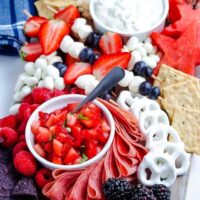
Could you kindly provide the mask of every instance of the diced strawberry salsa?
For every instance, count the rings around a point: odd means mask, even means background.
[[[58,164],[64,164],[68,165],[75,164],[79,164],[84,162],[92,158],[98,154],[102,149],[106,143],[109,137],[110,131],[110,127],[105,117],[100,109],[93,103],[89,103],[84,106],[81,110],[75,113],[72,113],[72,110],[76,107],[77,103],[72,103],[63,108],[50,113],[39,112],[39,120],[33,122],[31,126],[31,130],[34,135],[35,143],[34,148],[37,153],[49,161]]]

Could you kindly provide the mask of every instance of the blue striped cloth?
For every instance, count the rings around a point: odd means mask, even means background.
[[[23,12],[24,8],[28,11],[33,15],[35,15],[34,0],[0,0],[0,53],[6,53],[13,52],[13,50],[19,50],[22,44],[28,40],[24,34],[23,33],[23,27],[27,19],[27,17]]]

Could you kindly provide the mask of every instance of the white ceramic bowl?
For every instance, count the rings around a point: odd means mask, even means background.
[[[163,0],[164,10],[162,17],[151,27],[148,29],[143,31],[139,31],[129,32],[121,31],[113,29],[106,25],[96,16],[94,7],[95,3],[98,0],[90,0],[90,12],[93,19],[96,30],[102,33],[108,32],[114,32],[118,33],[125,39],[130,38],[128,37],[134,36],[138,37],[141,41],[145,39],[153,32],[161,32],[163,29],[165,25],[165,21],[169,11],[169,4],[168,0]],[[106,1],[105,2],[106,4]]]
[[[85,162],[80,164],[70,165],[61,165],[50,162],[39,155],[36,152],[33,147],[34,143],[34,136],[31,131],[31,126],[32,122],[39,119],[38,115],[39,111],[47,112],[48,113],[64,107],[68,104],[71,103],[79,102],[85,98],[85,96],[84,95],[80,95],[70,94],[71,95],[66,95],[57,97],[50,100],[44,103],[35,110],[29,119],[26,128],[26,139],[27,145],[30,151],[33,155],[43,166],[52,170],[55,169],[76,170],[83,169],[92,164],[100,160],[106,153],[109,149],[111,145],[114,138],[115,133],[115,129],[114,120],[110,112],[103,104],[96,100],[93,101],[102,111],[106,118],[111,128],[110,135],[108,140],[103,149],[94,157]]]

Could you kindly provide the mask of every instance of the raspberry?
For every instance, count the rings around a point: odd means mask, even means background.
[[[63,90],[59,90],[55,89],[56,90],[52,91],[52,97],[55,97],[63,95],[68,94],[68,92]]]
[[[17,121],[16,116],[14,115],[9,115],[5,117],[1,119],[0,120],[0,127],[8,127],[14,129],[16,129]]]
[[[30,107],[32,113],[38,108],[39,104],[32,104]]]
[[[85,90],[78,88],[79,87],[75,87],[70,90],[70,94],[83,94],[84,95],[85,94]]]
[[[20,125],[17,130],[17,132],[21,135],[25,133],[25,129],[26,127],[27,121],[23,121]]]
[[[22,174],[26,176],[32,176],[36,173],[37,169],[37,166],[36,161],[32,154],[26,151],[21,151],[15,155],[14,160],[14,165],[17,171]]]
[[[24,98],[22,102],[24,103],[33,104],[34,102],[32,94],[30,94],[25,97]]]
[[[30,108],[30,104],[26,103],[22,103],[19,108],[18,117],[18,118],[20,122],[24,121],[24,118],[28,119],[29,115],[30,117],[31,112]]]
[[[20,143],[16,144],[12,151],[12,155],[13,157],[18,153],[23,150],[27,150],[27,146],[26,142],[22,141],[23,142],[18,142]]]
[[[35,180],[37,184],[40,188],[42,188],[48,183],[51,181],[52,181],[52,174],[50,170],[45,168],[41,169],[37,172],[35,176]]]
[[[21,134],[18,139],[18,142],[22,142],[25,141],[25,134]]]
[[[32,92],[32,94],[34,101],[35,104],[41,104],[50,99],[51,97],[51,91],[45,88],[41,88],[37,87],[39,88],[34,88]]]
[[[3,127],[5,128],[0,128],[0,137],[2,140],[2,145],[5,147],[10,147],[14,145],[14,143],[15,145],[18,139],[18,135],[17,133],[14,129],[7,127]]]

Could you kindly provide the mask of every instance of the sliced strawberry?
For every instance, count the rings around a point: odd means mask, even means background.
[[[105,132],[109,132],[110,131],[110,127],[107,122],[106,119],[102,119],[101,123],[102,131]]]
[[[54,116],[55,116],[52,112],[52,115],[51,113],[45,125],[46,127],[50,127],[53,126],[54,122]]]
[[[31,17],[30,17],[27,21],[24,26],[24,31],[27,36],[32,37],[37,37],[38,35],[41,24],[42,24],[48,20],[44,17],[37,16],[33,16]]]
[[[82,133],[83,135],[85,140],[93,140],[97,139],[98,135],[98,131],[95,129],[85,129],[81,131],[83,132]]]
[[[87,156],[89,159],[93,157],[98,153],[98,149],[97,148],[98,142],[94,140],[90,140],[86,142],[86,152],[85,152]]]
[[[38,154],[42,157],[46,158],[44,157],[46,157],[46,153],[43,149],[40,144],[38,144],[38,143],[34,145],[34,149],[37,153]]]
[[[71,126],[75,126],[73,125],[75,124],[77,120],[77,116],[75,114],[69,113],[67,115],[67,125],[71,127]]]
[[[72,128],[71,126],[72,136],[74,137],[75,141],[75,145],[78,147],[80,147],[83,139],[82,134],[82,130],[81,132],[82,128],[79,124],[75,124]]]
[[[116,33],[108,32],[104,34],[101,38],[99,42],[99,46],[103,53],[106,54],[110,54],[117,53],[121,51],[123,45],[122,43],[122,39],[120,35]]]
[[[94,63],[93,68],[93,73],[95,77],[99,80],[100,80],[111,71],[114,67],[118,66],[123,68],[126,69],[130,60],[131,56],[131,54],[126,52],[123,52],[119,53],[107,55],[104,55],[102,56]]]
[[[35,135],[39,134],[38,133],[38,130],[40,126],[40,121],[34,121],[33,123],[32,121],[31,128],[31,132]]]
[[[68,66],[68,67],[64,75],[64,80],[65,84],[74,84],[78,77],[85,74],[92,74],[92,66],[90,64],[81,62],[77,62],[73,64]]]
[[[107,132],[102,132],[102,133],[98,135],[98,141],[104,144],[106,143],[109,137],[109,133]]]
[[[62,20],[70,27],[72,26],[76,18],[80,17],[80,15],[79,11],[77,7],[73,5],[71,5],[62,10],[56,13],[54,17],[55,19],[59,19]]]
[[[48,129],[43,127],[39,127],[37,137],[36,135],[36,140],[41,143],[44,142],[49,142],[49,141],[51,138],[51,133]]]
[[[66,54],[65,61],[66,66],[68,66],[75,63],[75,62],[79,62],[80,61],[74,58],[69,54]]]
[[[52,147],[53,149],[52,144],[50,141],[48,144],[47,142],[44,146],[44,149],[46,152],[51,153],[52,151]]]
[[[74,162],[79,156],[80,155],[79,152],[78,152],[72,147],[71,147],[66,156],[64,162],[66,164],[73,164]]]
[[[58,155],[53,155],[52,160],[53,163],[58,164],[62,164],[62,160],[61,157],[57,156]]]
[[[67,134],[60,133],[56,139],[62,143],[64,144],[65,143],[69,144],[70,146],[74,145],[74,141],[71,135]]]
[[[50,20],[42,24],[39,33],[39,37],[43,52],[46,55],[50,54],[58,49],[60,44],[62,40],[65,35],[69,34],[70,31],[67,25],[66,25],[64,21],[58,20]]]
[[[63,145],[61,142],[56,139],[54,139],[53,142],[53,149],[55,153],[57,156],[61,156],[62,155],[62,151]]]
[[[72,104],[68,104],[67,107],[66,107],[69,112],[73,111],[78,105],[80,103],[70,103]]]
[[[26,44],[25,44],[21,47],[20,52],[20,57],[24,60],[28,62],[34,62],[42,53],[42,48],[40,43],[28,43]]]

